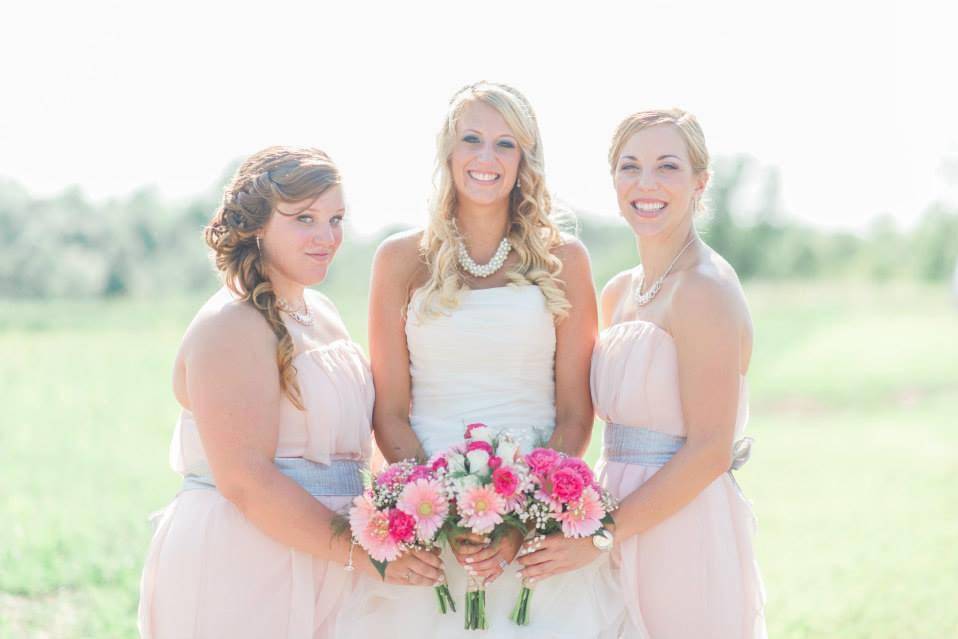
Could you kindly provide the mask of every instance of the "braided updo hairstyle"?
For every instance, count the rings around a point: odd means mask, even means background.
[[[292,364],[294,345],[277,307],[277,297],[269,278],[266,264],[256,238],[277,209],[277,204],[313,200],[341,182],[339,171],[327,154],[319,149],[275,146],[265,149],[251,156],[241,165],[224,191],[223,200],[204,232],[205,240],[212,250],[215,266],[222,275],[225,285],[240,299],[253,305],[264,317],[278,340],[277,357],[281,388],[293,404],[302,411],[303,406],[295,368]]]

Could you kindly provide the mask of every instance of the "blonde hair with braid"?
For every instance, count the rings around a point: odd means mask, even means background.
[[[503,118],[517,141],[521,151],[518,173],[518,186],[511,191],[509,202],[509,223],[507,235],[519,260],[506,274],[512,285],[537,285],[543,293],[548,309],[557,320],[567,316],[570,306],[558,276],[562,267],[561,260],[550,251],[563,243],[560,231],[552,216],[552,200],[545,183],[543,148],[536,117],[527,99],[516,89],[500,83],[480,82],[462,88],[452,97],[445,121],[437,137],[436,182],[429,223],[422,237],[420,250],[429,272],[418,311],[425,316],[434,316],[441,312],[437,306],[450,311],[458,306],[460,293],[467,285],[458,264],[457,247],[462,240],[455,223],[457,196],[450,165],[450,157],[457,138],[457,125],[465,107],[472,102],[482,102],[494,108]]]
[[[298,409],[304,409],[293,363],[294,343],[280,316],[276,296],[257,238],[273,214],[277,212],[277,204],[313,200],[341,182],[339,171],[327,155],[319,149],[273,146],[252,155],[241,165],[224,191],[222,203],[205,229],[205,240],[212,250],[214,262],[226,285],[239,299],[249,303],[261,313],[278,340],[277,357],[281,389]]]

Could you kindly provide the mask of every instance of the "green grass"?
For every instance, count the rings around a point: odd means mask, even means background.
[[[750,374],[753,413],[750,431],[757,440],[752,461],[738,474],[759,518],[758,553],[768,592],[768,622],[771,637],[907,638],[958,636],[958,612],[946,602],[958,600],[958,310],[943,290],[913,285],[832,284],[754,284],[747,287],[756,327],[756,347]],[[179,482],[167,465],[167,448],[177,410],[170,391],[170,370],[176,345],[200,298],[172,300],[123,300],[104,302],[2,302],[0,308],[0,385],[3,408],[0,430],[0,597],[0,637],[134,637],[138,579],[150,535],[147,514],[168,502]],[[355,336],[364,344],[365,306],[362,288],[331,290]]]

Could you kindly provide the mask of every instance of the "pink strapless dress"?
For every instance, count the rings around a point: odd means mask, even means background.
[[[144,639],[326,638],[336,636],[335,621],[343,601],[355,586],[354,576],[339,563],[324,561],[279,543],[248,521],[233,504],[214,489],[182,490],[160,516],[143,571],[139,609],[139,630]],[[310,345],[292,322],[287,322],[298,352],[294,360],[306,411],[299,411],[286,398],[282,402],[276,458],[302,458],[323,464],[345,459],[367,462],[371,451],[371,416],[374,393],[368,364],[358,345],[345,339],[324,345]],[[208,476],[210,472],[194,419],[188,411],[181,412],[169,454],[172,468],[182,475]],[[317,497],[324,505],[338,512],[348,508],[352,496]]]
[[[764,614],[765,595],[753,548],[755,521],[752,509],[729,472],[719,477],[686,506],[656,526],[618,545],[612,559],[626,602],[628,614],[622,636],[631,639],[749,639],[766,637]],[[612,326],[601,333],[593,355],[591,378],[593,399],[598,416],[627,436],[648,435],[644,440],[671,440],[679,445],[686,433],[680,402],[675,344],[668,332],[646,321],[627,321]],[[603,484],[620,500],[636,490],[666,463],[665,459],[634,462],[610,461],[609,437],[599,467]],[[735,439],[742,437],[748,416],[746,383],[743,376]],[[654,432],[628,431],[629,426]]]

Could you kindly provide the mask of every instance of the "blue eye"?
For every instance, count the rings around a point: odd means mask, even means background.
[[[306,224],[310,224],[313,220],[313,216],[306,214],[301,215],[297,216],[297,220]]]
[[[497,144],[501,147],[509,149],[514,149],[515,145],[512,141],[508,140],[502,140]]]
[[[634,164],[625,164],[620,167],[620,170],[625,171],[627,171],[638,170],[638,166]]]
[[[677,165],[669,163],[662,166],[662,168],[672,170],[678,170],[679,167]]]
[[[463,137],[463,141],[467,142],[468,143],[477,143],[480,141],[478,137],[478,136],[469,134]]]
[[[338,215],[330,219],[330,225],[334,227],[341,226],[344,221],[344,216]]]

